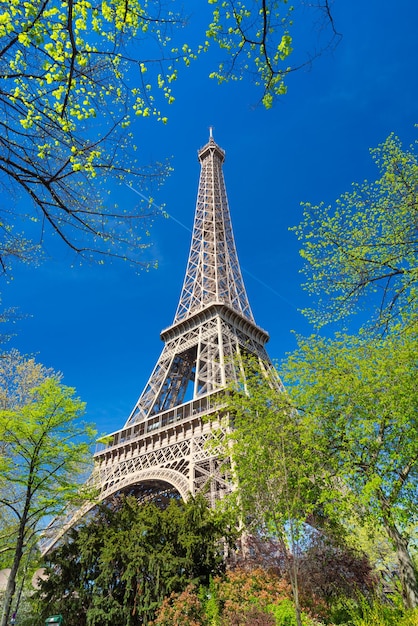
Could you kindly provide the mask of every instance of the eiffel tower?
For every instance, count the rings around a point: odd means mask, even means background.
[[[213,435],[220,404],[219,395],[231,382],[241,380],[242,364],[240,357],[245,354],[255,355],[266,372],[275,370],[264,347],[270,336],[255,323],[243,282],[235,245],[222,167],[226,155],[214,140],[211,129],[208,143],[197,152],[201,168],[191,246],[182,291],[173,324],[160,333],[164,345],[161,355],[145,387],[124,426],[104,439],[94,455],[94,467],[91,482],[99,491],[99,500],[106,500],[118,493],[133,493],[137,498],[159,500],[174,496],[184,498],[204,492],[211,505],[232,489],[230,474],[226,473],[224,460],[217,449],[207,444]],[[68,518],[66,528],[71,526],[89,509],[87,504],[76,515]],[[47,552],[57,540],[56,535],[51,544],[44,547],[43,552]],[[279,389],[282,383],[275,377]],[[212,416],[212,421],[203,417]]]

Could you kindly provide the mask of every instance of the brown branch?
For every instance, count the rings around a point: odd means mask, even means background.
[[[22,32],[29,32],[33,28],[36,23],[41,17],[49,1],[50,0],[44,0],[37,14],[30,25]],[[0,58],[14,45],[18,42],[19,35],[14,36],[9,42],[0,52]]]

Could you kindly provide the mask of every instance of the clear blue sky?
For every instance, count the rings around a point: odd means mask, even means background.
[[[158,259],[159,269],[138,275],[125,264],[71,267],[73,260],[66,250],[37,268],[23,267],[16,269],[14,280],[2,286],[3,305],[16,305],[29,316],[16,325],[17,335],[8,346],[36,356],[40,362],[64,373],[64,383],[75,387],[80,397],[87,402],[87,419],[96,423],[100,432],[108,432],[121,428],[147,381],[162,348],[159,332],[172,323],[180,294],[189,248],[199,174],[197,149],[207,142],[209,124],[214,126],[214,138],[226,152],[224,170],[236,242],[247,291],[257,323],[270,333],[269,355],[278,360],[295,345],[291,330],[307,335],[311,330],[298,310],[307,304],[307,294],[302,290],[297,239],[287,228],[298,223],[301,215],[300,201],[331,202],[353,182],[375,177],[376,172],[368,152],[394,130],[407,145],[416,137],[418,90],[418,3],[414,0],[368,0],[336,0],[333,9],[335,24],[344,37],[334,52],[318,59],[309,70],[297,72],[290,77],[288,94],[269,111],[254,107],[258,94],[249,82],[220,86],[207,78],[210,58],[202,58],[181,75],[175,89],[176,102],[168,109],[169,122],[165,127],[147,119],[137,126],[137,139],[144,162],[172,156],[173,174],[155,198],[175,219],[156,219],[152,229],[152,256]],[[121,189],[118,203],[133,202],[128,187]],[[201,25],[202,15],[191,16],[191,24]],[[306,45],[303,39],[296,42],[300,50]]]

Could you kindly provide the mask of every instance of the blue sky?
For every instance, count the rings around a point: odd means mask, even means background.
[[[174,172],[155,198],[175,219],[156,218],[151,232],[152,256],[158,260],[159,268],[139,275],[125,264],[80,267],[64,248],[37,268],[17,267],[13,281],[2,285],[3,304],[17,306],[29,316],[15,326],[16,335],[9,345],[64,373],[64,383],[75,387],[80,397],[87,402],[87,419],[96,423],[100,432],[109,432],[122,427],[148,379],[161,350],[160,331],[172,323],[179,298],[189,250],[199,174],[197,150],[207,142],[210,124],[214,126],[214,138],[226,152],[224,170],[237,248],[249,299],[257,323],[269,332],[271,338],[267,348],[272,359],[280,359],[296,345],[291,331],[306,334],[312,330],[298,310],[308,304],[308,297],[301,287],[299,245],[289,227],[300,222],[302,201],[330,203],[354,182],[377,176],[368,151],[394,131],[407,146],[416,138],[418,91],[418,4],[413,0],[368,0],[336,0],[333,9],[334,19],[343,39],[335,50],[318,58],[311,67],[290,76],[288,93],[269,111],[254,106],[259,95],[249,81],[220,86],[208,78],[212,56],[200,58],[188,71],[183,71],[175,87],[176,102],[168,108],[169,123],[165,126],[147,119],[136,126],[136,139],[144,162],[171,157]],[[310,22],[306,22],[295,42],[299,53],[309,48],[301,34],[312,30],[309,37],[316,38]],[[118,203],[131,202],[133,191],[123,186],[119,191]],[[194,13],[192,4],[190,27],[201,28],[204,15]]]

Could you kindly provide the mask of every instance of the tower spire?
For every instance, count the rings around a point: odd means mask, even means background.
[[[180,299],[174,321],[176,323],[191,316],[212,303],[224,304],[230,307],[248,319],[254,321],[242,277],[235,245],[222,167],[225,159],[225,153],[213,139],[213,130],[211,126],[209,142],[198,151],[198,158],[201,164],[201,169],[190,252]]]

